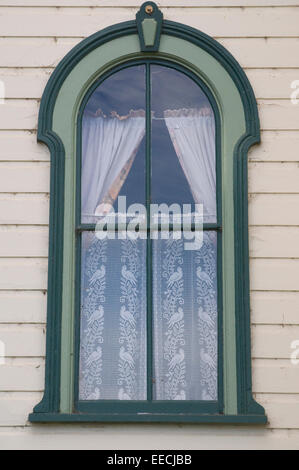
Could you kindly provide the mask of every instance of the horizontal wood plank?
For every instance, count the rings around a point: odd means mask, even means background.
[[[252,291],[250,295],[251,305],[251,321],[256,324],[294,324],[299,325],[299,318],[298,314],[299,310],[299,292],[278,292],[270,291],[272,292],[263,291],[265,292]]]
[[[283,290],[299,291],[299,259],[257,259],[250,259],[250,284],[252,290],[278,290],[285,291]]]
[[[163,433],[161,433],[161,425],[150,425],[151,431],[149,433],[149,426],[140,424],[134,425],[123,424],[103,425],[75,426],[63,425],[39,426],[35,424],[34,426],[20,427],[7,426],[0,429],[0,449],[13,450],[17,449],[24,450],[77,450],[81,449],[88,450],[115,450],[114,442],[118,442],[118,449],[127,451],[134,441],[134,449],[139,450],[150,449],[165,450],[173,450],[174,444],[187,451],[191,448],[206,450],[244,450],[248,449],[257,450],[299,449],[299,429],[272,429],[261,426],[233,426],[227,425],[223,426],[211,425],[200,426],[184,425],[163,425]]]
[[[44,360],[40,358],[38,359],[9,359],[1,366],[1,372],[0,391],[40,391],[44,391],[44,375],[45,371],[44,364]]]
[[[250,227],[249,234],[249,238],[250,256],[255,257],[284,258],[291,258],[295,257],[299,258],[299,227]]]
[[[0,303],[1,307],[0,316],[0,323],[45,323],[46,319],[46,308],[47,298],[46,291],[0,291]]]
[[[1,274],[0,281],[0,290],[8,290],[12,289],[19,290],[44,290],[47,286],[47,259],[30,259],[23,258],[19,259],[9,258],[0,258],[0,270]]]
[[[1,7],[0,26],[1,36],[12,37],[20,36],[25,37],[86,37],[112,24],[135,19],[136,9],[123,7],[120,3],[118,8],[103,8],[99,5],[91,10],[87,8],[58,9],[54,8],[9,8]],[[299,8],[275,8],[271,9],[259,8],[246,9],[238,8],[207,8],[193,9],[172,7],[164,9],[164,15],[168,20],[177,21],[198,29],[212,36],[223,37],[286,37],[299,36],[298,26],[299,18]]]
[[[30,227],[4,226],[0,226],[0,256],[7,257],[47,257],[48,253],[48,227]]]
[[[299,131],[261,131],[261,143],[252,147],[249,152],[248,157],[250,161],[299,161],[299,156],[298,152],[299,144]]]
[[[299,340],[299,325],[253,325],[251,337],[252,339],[252,357],[263,359],[267,358],[278,359],[291,359],[291,354],[295,351],[292,347],[293,341]],[[298,373],[299,365],[292,367],[296,367]]]
[[[219,42],[230,51],[230,52],[240,64],[242,67],[259,68],[265,68],[282,67],[286,68],[299,66],[299,55],[296,56],[296,51],[298,50],[299,42],[298,38],[244,38],[219,38]]]
[[[285,393],[298,393],[299,389],[299,375],[298,370],[299,366],[292,365],[288,359],[282,360],[271,359],[267,360],[263,359],[255,359],[252,364],[253,380],[253,392],[258,393],[276,393],[280,394]]]
[[[50,161],[50,153],[46,145],[37,142],[36,132],[23,131],[0,131],[0,161]]]
[[[299,213],[298,209],[299,199],[299,194],[249,194],[249,221],[250,225],[299,225]]]
[[[299,193],[299,162],[285,163],[268,163],[250,162],[249,166],[248,181],[249,193]]]
[[[33,224],[44,225],[49,223],[49,196],[46,194],[0,194],[0,224]]]
[[[0,324],[0,340],[5,344],[5,357],[11,358],[14,357],[41,357],[45,355],[45,326],[39,325],[10,325]]]
[[[15,163],[9,162],[0,163],[0,184],[1,192],[12,193],[22,192],[23,193],[33,193],[38,192],[45,193],[49,191],[50,177],[50,166],[48,162],[34,162],[36,163],[22,162]]]

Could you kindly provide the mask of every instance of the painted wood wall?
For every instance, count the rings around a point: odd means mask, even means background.
[[[253,389],[257,400],[265,406],[270,421],[266,427],[240,426],[166,425],[29,425],[27,416],[42,395],[44,374],[49,184],[49,151],[35,141],[40,98],[49,76],[62,57],[83,38],[111,24],[133,19],[142,0],[0,0],[0,78],[6,85],[6,100],[0,107],[0,339],[6,344],[7,363],[0,366],[0,448],[162,448],[299,448],[299,365],[291,365],[291,342],[299,339],[299,106],[290,102],[291,83],[299,78],[299,0],[162,0],[158,3],[167,19],[178,21],[197,28],[214,37],[232,53],[244,68],[253,86],[259,105],[262,133],[262,145],[251,150],[249,168],[249,201],[253,377]]]

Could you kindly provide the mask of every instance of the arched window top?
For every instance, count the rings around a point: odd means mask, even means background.
[[[259,122],[254,94],[242,69],[228,52],[218,43],[204,34],[186,26],[164,20],[155,4],[147,2],[141,8],[137,20],[114,26],[95,34],[74,48],[56,68],[44,92],[39,116],[38,139],[48,145],[51,153],[51,191],[48,302],[46,385],[44,398],[30,416],[31,421],[43,422],[52,421],[174,421],[254,423],[266,421],[263,408],[254,401],[251,394],[250,338],[247,220],[247,152],[250,145],[259,141]],[[214,194],[214,201],[205,204],[209,207],[207,224],[215,224],[221,235],[221,256],[218,260],[221,267],[221,286],[220,298],[223,312],[218,328],[220,351],[218,366],[221,403],[214,407],[215,396],[206,397],[206,408],[185,407],[183,413],[176,415],[175,408],[141,413],[131,405],[125,410],[120,406],[118,415],[92,411],[88,405],[78,413],[76,391],[74,358],[79,356],[79,328],[75,313],[77,304],[80,300],[74,283],[78,276],[76,272],[76,261],[80,255],[76,241],[83,229],[80,224],[94,222],[90,219],[78,220],[78,205],[87,217],[93,217],[107,195],[111,198],[128,190],[129,172],[125,172],[128,159],[120,164],[126,176],[121,185],[118,180],[119,170],[105,178],[96,201],[85,201],[78,188],[81,184],[81,173],[77,158],[87,142],[83,123],[89,121],[96,125],[135,123],[134,142],[128,152],[130,169],[137,163],[136,146],[141,154],[144,137],[149,130],[142,128],[145,122],[153,121],[154,117],[162,119],[175,152],[171,155],[178,160],[176,178],[183,177],[186,184],[182,198],[202,198],[195,176],[182,160],[180,137],[176,133],[176,122],[181,121],[180,127],[201,119],[215,127],[215,148],[219,147],[219,183]],[[136,61],[135,81],[142,68],[152,61],[152,86],[149,93],[150,74],[145,72],[145,106],[131,95],[132,105],[121,99],[121,75],[133,70],[132,61]],[[181,74],[190,81],[186,94],[172,94],[175,83],[182,81]],[[165,96],[159,89],[159,74],[170,85]],[[114,92],[109,104],[104,77]],[[86,179],[82,178],[82,187],[92,179],[88,171]],[[149,109],[146,103],[151,94],[153,109]],[[157,201],[162,186],[157,179]],[[131,173],[143,171],[143,162]],[[149,5],[153,7],[153,12],[148,14],[144,8]],[[192,95],[192,88],[196,84],[198,96]],[[116,190],[110,194],[111,187],[117,182]],[[215,157],[215,176],[217,167],[217,151]],[[76,131],[82,124],[82,135]],[[168,194],[174,179],[170,178]]]

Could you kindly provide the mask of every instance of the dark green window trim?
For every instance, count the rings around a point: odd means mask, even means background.
[[[233,57],[217,42],[201,32],[180,24],[164,20],[162,25],[161,38],[177,38],[195,46],[206,53],[217,62],[232,80],[241,100],[245,119],[246,127],[234,148],[233,165],[234,250],[235,342],[236,381],[237,407],[228,404],[224,410],[224,414],[216,413],[211,410],[201,414],[190,411],[186,414],[161,413],[151,414],[95,414],[87,411],[76,413],[73,407],[66,413],[62,400],[63,385],[61,376],[62,344],[62,334],[64,263],[64,223],[65,185],[66,151],[62,136],[53,130],[55,106],[61,95],[61,91],[64,83],[81,61],[98,48],[120,38],[129,38],[138,34],[136,22],[132,21],[113,26],[95,34],[78,45],[62,60],[49,80],[41,102],[38,127],[38,140],[47,144],[51,154],[49,271],[48,277],[47,334],[45,392],[43,399],[35,408],[29,419],[33,422],[102,422],[129,421],[221,423],[265,423],[267,420],[262,407],[253,400],[251,389],[251,361],[249,295],[248,249],[247,180],[247,155],[249,147],[259,141],[259,121],[255,97],[245,74]],[[230,375],[225,372],[224,377],[228,389]],[[164,58],[162,53],[154,53],[157,58]],[[140,58],[150,55],[139,53]],[[226,396],[227,403],[230,403],[230,397]],[[182,57],[181,66],[185,65]],[[223,325],[225,335],[226,324]],[[69,374],[74,374],[70,369]]]

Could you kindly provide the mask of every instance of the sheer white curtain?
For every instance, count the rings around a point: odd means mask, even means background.
[[[102,113],[98,116],[84,116],[82,127],[82,222],[93,222],[99,205],[107,203],[113,203],[127,175],[138,149],[145,132],[145,122],[144,111],[131,111],[129,115],[121,117],[114,113],[113,117],[105,117]]]
[[[210,108],[203,108],[199,109],[190,109],[168,110],[164,112],[165,121],[175,150],[183,170],[190,186],[195,202],[203,204],[204,218],[204,222],[216,222],[216,176],[215,153],[215,121],[214,116]]]

